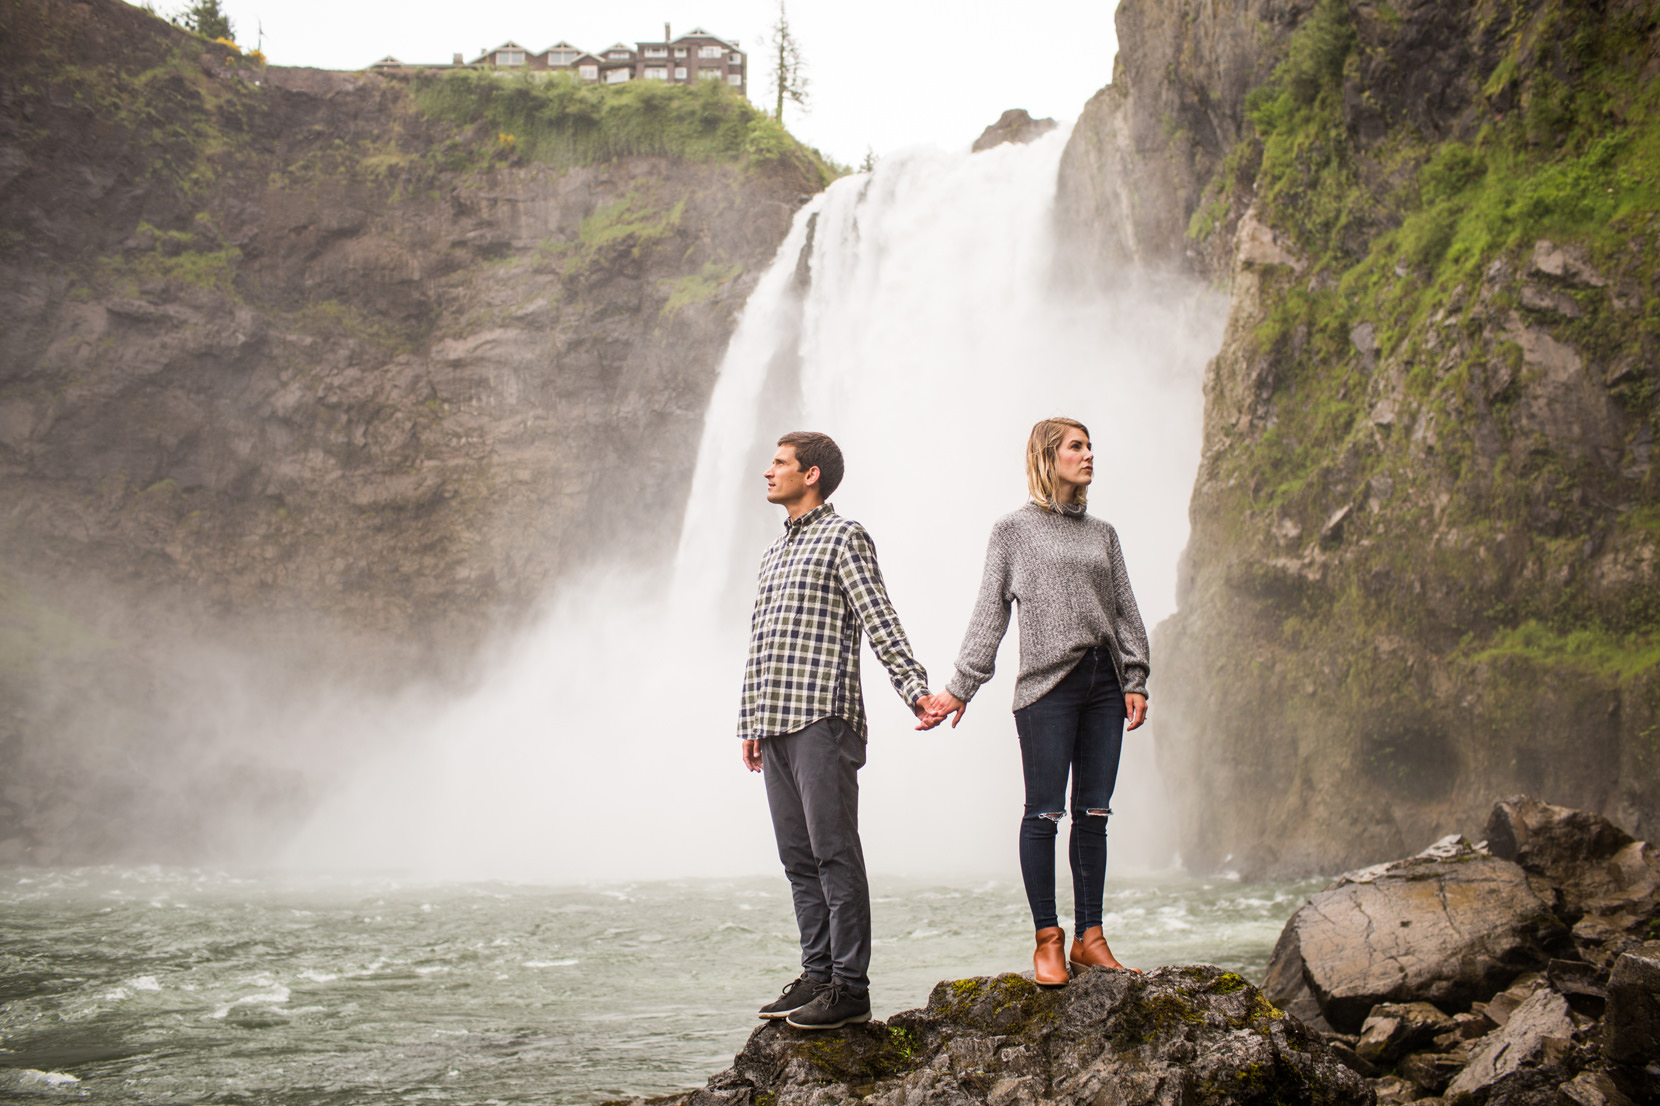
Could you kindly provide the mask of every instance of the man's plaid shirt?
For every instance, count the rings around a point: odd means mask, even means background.
[[[756,738],[793,732],[827,716],[844,719],[863,737],[867,730],[859,672],[861,627],[900,695],[909,706],[928,693],[926,672],[915,658],[886,592],[871,539],[859,523],[839,517],[830,504],[824,504],[785,524],[785,532],[767,551],[761,565],[738,726],[739,738]]]

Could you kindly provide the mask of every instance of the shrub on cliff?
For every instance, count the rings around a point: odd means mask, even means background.
[[[800,143],[737,92],[716,81],[688,86],[638,80],[614,86],[584,84],[563,74],[546,79],[465,71],[416,77],[414,99],[423,112],[466,126],[483,121],[497,132],[514,136],[513,151],[528,159],[564,167],[597,163],[629,155],[662,155],[700,161],[796,161],[828,180],[835,173],[816,152]]]

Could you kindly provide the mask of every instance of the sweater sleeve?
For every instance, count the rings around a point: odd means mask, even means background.
[[[989,540],[981,586],[956,663],[956,673],[945,689],[965,704],[971,700],[981,686],[993,677],[998,649],[1008,626],[1013,598],[1010,588],[1011,567],[1006,537],[995,527]]]
[[[1146,695],[1148,678],[1150,674],[1150,648],[1147,634],[1132,590],[1117,534],[1115,529],[1110,532],[1109,552],[1115,587],[1114,627],[1124,675],[1123,693]]]

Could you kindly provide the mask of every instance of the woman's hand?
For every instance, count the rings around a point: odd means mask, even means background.
[[[1138,728],[1146,721],[1148,709],[1147,699],[1145,695],[1134,693],[1129,693],[1125,695],[1128,730],[1133,730]]]
[[[942,691],[918,701],[926,713],[919,715],[924,724],[917,726],[919,730],[930,729],[942,722],[946,716],[955,715],[952,721],[952,728],[956,728],[966,710],[966,704],[947,691]]]

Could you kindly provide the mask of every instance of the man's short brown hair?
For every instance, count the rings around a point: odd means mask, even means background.
[[[841,450],[829,436],[818,432],[799,431],[785,434],[778,440],[777,445],[794,447],[799,470],[805,472],[814,467],[820,470],[820,479],[817,485],[824,500],[828,500],[842,481],[844,473],[844,462]]]

